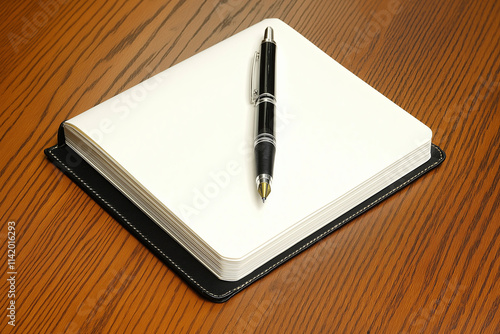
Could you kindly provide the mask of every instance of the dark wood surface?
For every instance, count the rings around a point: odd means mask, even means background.
[[[500,111],[499,107],[500,2],[493,0],[458,1],[454,0],[257,1],[169,1],[23,0],[4,2],[0,9],[0,160],[0,234],[1,254],[0,329],[2,333],[142,333],[205,332],[222,333],[451,333],[500,333],[500,226],[499,195]],[[58,124],[267,17],[279,17],[365,81],[433,129],[434,142],[446,151],[445,164],[249,287],[223,305],[203,300],[46,159],[42,149],[55,144]],[[9,299],[8,235],[9,222],[15,222],[15,297]],[[15,328],[8,324],[9,301],[15,300]]]

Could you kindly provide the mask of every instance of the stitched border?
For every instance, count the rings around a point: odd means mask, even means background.
[[[95,190],[82,179],[66,164],[57,157],[53,152],[58,146],[51,147],[46,152],[52,156],[60,164],[75,178],[105,204],[109,208],[114,212],[130,227],[136,232],[150,245],[158,252],[172,265],[177,269],[184,274],[187,279],[197,286],[206,294],[216,299],[221,299],[236,293],[265,275],[283,263],[309,247],[346,223],[363,213],[383,200],[407,185],[439,164],[443,161],[443,151],[433,143],[432,146],[439,152],[440,156],[438,160],[421,171],[400,185],[368,204],[340,222],[330,228],[280,260],[258,274],[236,287],[221,294],[216,294],[211,292],[206,289],[187,273],[174,261],[158,247],[139,230],[124,216],[112,205],[107,201]]]

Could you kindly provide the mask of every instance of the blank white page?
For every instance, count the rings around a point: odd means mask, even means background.
[[[68,121],[89,136],[184,223],[190,231],[223,259],[238,261],[247,259],[260,251],[269,257],[289,247],[298,240],[292,240],[291,232],[307,223],[307,217],[362,184],[431,140],[431,130],[344,68],[286,24],[276,18],[261,22],[196,55],[76,117]],[[257,193],[253,153],[254,109],[250,101],[250,81],[253,56],[259,48],[266,26],[272,26],[277,47],[277,148],[272,192],[264,205]],[[321,225],[325,225],[342,213],[323,218]]]

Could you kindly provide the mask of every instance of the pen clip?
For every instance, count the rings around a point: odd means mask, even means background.
[[[260,52],[256,51],[254,57],[253,66],[252,66],[251,87],[251,103],[255,103],[256,100],[259,95],[258,84],[258,75],[260,56]]]

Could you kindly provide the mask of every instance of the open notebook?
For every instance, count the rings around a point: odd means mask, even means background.
[[[278,19],[267,19],[180,63],[128,90],[63,123],[58,145],[46,150],[46,154],[62,169],[201,293],[214,300],[225,300],[282,262],[304,245],[309,245],[319,231],[332,230],[348,221],[341,217],[353,212],[359,214],[418,176],[440,163],[444,158],[443,152],[431,144],[432,134],[430,129],[347,70],[290,27]],[[277,100],[277,147],[272,194],[264,205],[256,191],[253,146],[254,107],[250,102],[250,84],[253,55],[259,47],[266,26],[272,26],[277,46],[276,94]],[[135,218],[127,218],[130,210],[137,210]],[[172,260],[182,252],[182,260]]]

